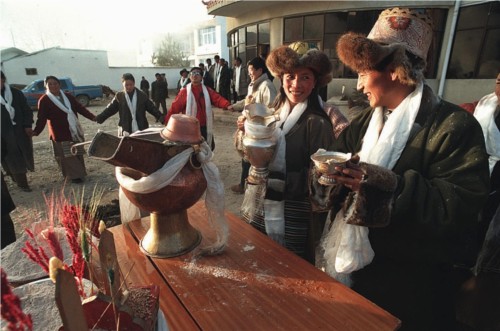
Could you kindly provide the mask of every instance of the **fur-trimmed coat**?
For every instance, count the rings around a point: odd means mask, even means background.
[[[283,174],[270,172],[268,179],[280,179],[285,179],[285,192],[274,190],[271,186],[267,186],[266,199],[285,201],[285,235],[286,247],[308,261],[314,264],[314,257],[315,247],[320,239],[321,231],[324,225],[326,217],[326,212],[313,212],[309,195],[309,171],[312,163],[310,156],[320,148],[324,149],[331,144],[335,137],[330,119],[324,111],[319,109],[314,111],[309,105],[297,122],[285,136],[286,144],[285,159],[286,173],[284,178]],[[258,229],[265,233],[264,219],[258,216],[250,220],[247,214],[242,214],[244,219]]]
[[[474,236],[478,214],[487,198],[489,186],[488,159],[480,126],[473,116],[459,107],[437,98],[428,86],[424,86],[422,102],[407,144],[392,171],[384,170],[398,180],[391,193],[389,180],[373,184],[376,172],[365,169],[366,177],[361,186],[357,211],[362,216],[357,223],[370,226],[369,237],[375,256],[372,263],[352,274],[353,289],[387,310],[409,325],[418,325],[420,330],[438,330],[441,322],[453,319],[453,295],[458,282],[468,275],[468,268],[474,264],[477,253]],[[355,118],[332,145],[331,150],[355,153],[360,152],[362,141],[374,110],[368,108]],[[341,197],[348,193],[334,190]],[[334,207],[340,206],[338,198]]]

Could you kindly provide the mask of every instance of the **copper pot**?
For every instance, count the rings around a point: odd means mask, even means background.
[[[132,192],[122,187],[123,192],[131,202],[139,208],[150,213],[150,227],[140,244],[141,251],[150,256],[163,258],[181,255],[195,248],[201,241],[201,234],[189,224],[186,210],[199,200],[207,188],[207,183],[200,165],[196,160],[194,151],[189,161],[170,184],[163,188],[151,193],[138,193]],[[114,165],[122,167],[122,173],[137,180],[154,172],[159,169],[170,159],[186,149],[191,148],[197,149],[203,140],[200,131],[198,119],[185,115],[177,114],[172,116],[166,128],[159,132],[140,132],[135,136],[117,138],[102,132],[98,133],[94,138],[89,149],[89,156],[103,160]]]

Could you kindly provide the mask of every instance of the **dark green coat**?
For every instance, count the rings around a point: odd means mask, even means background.
[[[370,228],[369,239],[375,254],[373,262],[365,268],[353,273],[354,289],[403,320],[403,326],[417,326],[419,330],[443,329],[453,317],[452,297],[458,281],[467,276],[467,269],[459,269],[459,265],[469,267],[474,264],[478,247],[474,244],[478,214],[487,198],[489,187],[488,157],[486,153],[482,131],[474,117],[459,107],[437,98],[429,87],[425,86],[421,104],[412,133],[402,154],[392,171],[397,175],[398,183],[393,200],[389,226]],[[333,143],[331,150],[358,153],[364,136],[374,110],[369,108],[352,120],[350,125]],[[365,197],[371,203],[364,206],[368,209],[377,205],[377,196]]]

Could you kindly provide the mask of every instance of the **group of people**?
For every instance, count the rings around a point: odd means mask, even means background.
[[[491,95],[480,104],[488,104],[488,112],[483,124],[463,109],[438,97],[424,80],[427,53],[432,40],[432,19],[420,12],[410,9],[395,8],[384,10],[368,35],[349,32],[339,38],[336,49],[342,63],[358,73],[357,89],[367,97],[369,105],[348,122],[338,110],[322,103],[317,91],[331,80],[331,64],[325,54],[301,42],[279,47],[269,53],[266,64],[281,86],[271,107],[279,114],[277,151],[270,165],[262,212],[253,212],[241,215],[246,221],[278,242],[362,295],[393,314],[402,321],[402,330],[455,330],[461,327],[455,309],[459,287],[472,277],[482,239],[475,234],[483,228],[477,225],[490,192],[490,167],[498,161],[500,109],[498,95]],[[310,156],[320,149],[348,153],[354,156],[343,166],[338,166],[333,173],[321,173],[311,164]],[[244,202],[260,198],[256,192],[247,188]],[[322,174],[333,184],[324,186],[317,180]],[[499,219],[498,200],[493,209]],[[487,136],[485,127],[496,133]],[[244,130],[242,123],[238,122],[238,129]]]
[[[168,83],[167,79],[165,74],[155,73],[155,80],[151,84],[143,75],[140,82],[140,89],[147,97],[152,99],[155,105],[160,111],[160,108],[165,116],[167,113],[166,99],[169,98]],[[150,92],[150,87],[151,89],[151,95]]]
[[[498,192],[498,182],[492,182],[493,169],[498,169],[500,139],[499,74],[496,93],[481,101],[471,113],[438,97],[424,79],[427,55],[433,36],[432,19],[420,12],[402,8],[390,8],[382,12],[368,36],[348,31],[338,39],[336,50],[341,62],[358,74],[357,89],[367,97],[368,106],[348,121],[338,109],[327,104],[320,98],[319,90],[332,80],[332,65],[327,55],[302,41],[273,49],[266,60],[256,57],[243,66],[240,58],[234,59],[233,80],[238,99],[232,104],[229,89],[231,78],[225,61],[218,56],[206,60],[207,67],[197,66],[180,72],[183,80],[169,111],[161,113],[144,92],[136,88],[132,74],[124,74],[122,78],[124,90],[118,93],[102,113],[96,116],[79,104],[72,96],[61,92],[57,77],[50,76],[46,78],[47,94],[40,99],[38,119],[32,133],[30,114],[25,119],[10,111],[11,137],[25,135],[25,141],[41,133],[47,121],[56,158],[66,177],[79,179],[85,174],[82,155],[68,155],[66,143],[81,142],[82,134],[77,114],[100,123],[118,112],[120,116],[120,135],[125,135],[147,128],[146,111],[166,125],[173,114],[184,113],[198,119],[203,137],[215,149],[212,106],[241,112],[246,102],[262,103],[278,114],[276,153],[270,164],[262,212],[242,214],[243,219],[284,246],[402,320],[402,330],[457,330],[455,299],[461,284],[471,277],[483,236],[477,235],[479,218],[491,191]],[[351,153],[352,159],[332,173],[321,173],[312,165],[311,156],[319,150]],[[243,154],[241,182],[234,186],[233,191],[246,194],[245,201],[260,199],[255,190],[245,189],[250,164]],[[4,77],[2,73],[2,145],[4,141],[4,103],[13,105],[16,92],[4,93]],[[240,138],[246,127],[241,116],[236,124]],[[326,176],[332,184],[326,186],[318,181],[319,176]],[[491,212],[500,218],[496,200]],[[271,82],[270,75],[279,80],[279,89]],[[489,227],[490,219],[484,219],[483,232]],[[24,168],[29,169],[33,164],[24,159]],[[10,157],[24,158],[21,152]]]

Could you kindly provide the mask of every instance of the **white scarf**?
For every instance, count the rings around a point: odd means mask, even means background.
[[[307,108],[308,101],[297,104],[291,111],[288,99],[280,110],[280,121],[276,124],[278,140],[274,157],[269,166],[269,170],[286,174],[286,141],[285,136],[297,122]],[[285,232],[284,207],[284,200],[278,201],[264,199],[264,213],[266,233],[274,240],[283,245],[285,244],[284,236]],[[285,183],[281,180],[268,179],[268,187],[273,187],[279,191],[283,192]]]
[[[181,77],[180,82],[180,87],[182,88],[186,86],[188,79],[187,77]]]
[[[208,91],[204,84],[201,84],[202,88],[205,102],[207,133],[207,142],[209,146],[212,146],[213,134],[212,130],[213,124],[213,112],[212,112],[210,96]],[[197,114],[197,106],[195,98],[191,88],[192,82],[186,86],[186,94],[187,98],[186,105],[186,115],[188,115],[196,118]]]
[[[4,92],[5,96],[5,100],[3,96],[2,96],[0,101],[2,105],[4,105],[9,113],[12,124],[12,125],[16,125],[15,121],[14,120],[15,114],[15,110],[12,106],[13,97],[12,92],[9,85],[5,81],[4,86],[5,90]]]
[[[423,88],[423,83],[420,83],[411,94],[410,94],[397,106],[384,124],[384,111],[383,107],[377,107],[373,114],[364,137],[362,147],[359,153],[360,161],[381,166],[390,169],[394,167],[405,147],[421,104]],[[324,251],[325,267],[328,274],[347,285],[351,285],[349,274],[364,267],[373,261],[374,253],[368,239],[369,228],[345,223],[345,214],[352,212],[353,202],[344,214],[343,208],[338,212],[331,227],[327,224],[325,228],[325,233],[321,244]],[[358,197],[356,193],[354,200]]]
[[[66,113],[70,131],[73,141],[84,142],[84,135],[83,130],[79,121],[71,107],[71,103],[63,91],[60,91],[60,95],[64,102],[63,105],[60,100],[53,94],[47,89],[46,94],[53,103],[59,108]]]
[[[202,164],[203,173],[207,182],[207,188],[205,196],[205,204],[207,211],[207,216],[209,223],[216,231],[217,238],[215,242],[202,248],[200,254],[218,254],[223,250],[227,242],[228,236],[228,228],[227,221],[224,214],[224,185],[220,177],[219,171],[217,167],[213,162],[213,153],[205,141],[200,145],[200,149],[197,153],[191,147],[170,158],[160,169],[149,175],[136,180],[130,177],[123,172],[123,168],[119,167],[115,167],[115,173],[117,180],[120,185],[119,198],[121,220],[124,224],[140,217],[140,213],[139,208],[132,204],[124,194],[122,187],[129,191],[137,193],[150,193],[155,192],[169,185],[176,186],[183,186],[185,183],[177,176],[190,159],[192,154],[196,153],[197,160]],[[130,136],[140,139],[141,135],[147,135],[153,133],[159,134],[162,128],[150,128],[145,130],[136,132]]]
[[[495,118],[500,110],[498,98],[494,92],[487,95],[480,99],[474,111],[474,116],[481,126],[485,140],[486,150],[489,156],[489,169],[491,174],[495,165],[500,159],[500,132],[495,123]]]
[[[132,132],[130,133],[133,133],[139,130],[136,118],[137,100],[137,94],[135,90],[134,91],[133,96],[131,101],[127,92],[125,90],[124,92],[127,104],[131,113],[132,117]],[[125,131],[124,132],[125,137],[126,135],[130,134]]]
[[[240,81],[241,65],[235,68],[235,70],[236,75],[235,82],[235,89],[237,93],[239,90]]]
[[[216,82],[216,90],[219,94],[220,90],[220,80],[221,68],[222,68],[218,63],[216,66],[216,74],[215,78]]]

